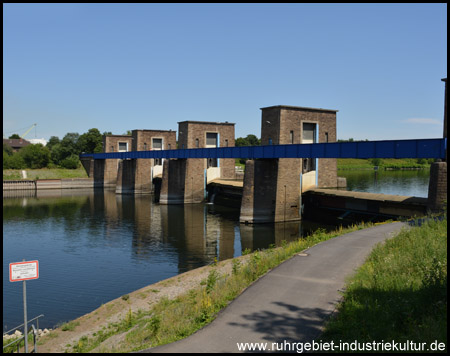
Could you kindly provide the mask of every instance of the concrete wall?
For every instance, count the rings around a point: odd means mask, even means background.
[[[162,204],[179,204],[200,203],[204,201],[205,195],[205,180],[203,164],[203,159],[172,159],[164,161],[163,175],[159,202]]]

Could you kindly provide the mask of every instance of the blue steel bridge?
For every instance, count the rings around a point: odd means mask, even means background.
[[[161,158],[172,159],[207,158],[237,158],[260,159],[293,158],[358,158],[362,159],[373,158],[429,158],[442,159],[446,158],[447,138],[438,138],[434,139],[418,139],[396,140],[370,141],[346,142],[275,145],[232,147],[202,148],[140,151],[102,153],[94,153],[81,154],[80,157],[91,157],[96,160],[113,159],[157,159]]]

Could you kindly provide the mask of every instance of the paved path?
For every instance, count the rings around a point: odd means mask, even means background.
[[[222,311],[212,323],[185,339],[141,352],[197,353],[202,352],[239,352],[237,343],[251,342],[269,343],[276,342],[281,344],[285,342],[295,343],[312,341],[320,335],[325,321],[329,318],[341,297],[339,291],[344,288],[346,278],[354,272],[365,260],[374,246],[397,233],[405,224],[398,222],[374,227],[349,233],[321,243],[306,250],[307,256],[297,255],[272,270],[248,288]]]

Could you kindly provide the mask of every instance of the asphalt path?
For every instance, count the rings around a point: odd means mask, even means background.
[[[396,234],[408,224],[396,222],[356,231],[339,236],[316,245],[282,263],[255,282],[218,314],[217,318],[211,323],[187,338],[173,343],[141,351],[139,352],[184,353],[225,352],[229,353],[244,352],[244,350],[239,350],[238,343],[258,343],[267,347],[266,351],[288,351],[295,352],[294,345],[316,341],[322,332],[324,324],[332,314],[341,298],[346,281],[365,260],[375,245]],[[278,347],[273,350],[272,346]]]

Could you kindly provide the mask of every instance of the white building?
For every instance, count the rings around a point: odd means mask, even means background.
[[[40,143],[44,146],[46,146],[46,145],[48,141],[46,139],[42,138],[43,139],[29,139],[28,141],[32,144],[36,144]]]

